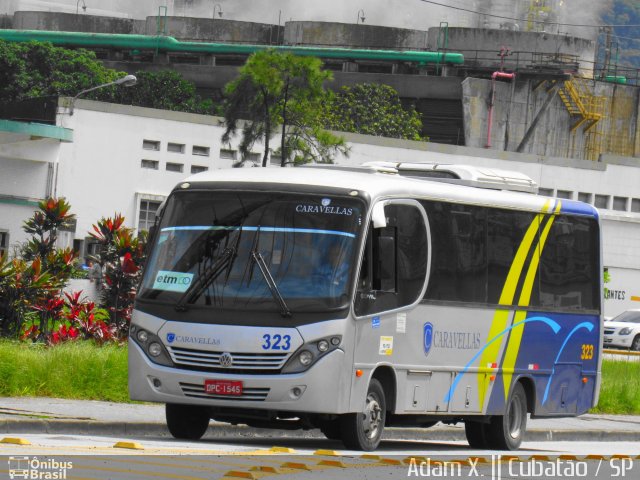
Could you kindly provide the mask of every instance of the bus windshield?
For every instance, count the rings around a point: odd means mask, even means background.
[[[364,212],[363,201],[349,197],[237,191],[176,192],[168,201],[146,268],[139,295],[140,299],[173,304],[181,310],[195,306],[231,309],[278,310],[288,313],[328,311],[348,307],[352,273]]]

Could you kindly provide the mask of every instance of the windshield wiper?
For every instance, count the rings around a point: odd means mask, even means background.
[[[272,295],[279,305],[281,309],[281,313],[283,317],[291,317],[292,313],[288,307],[273,277],[260,252],[256,250],[250,252],[254,261],[258,266],[265,280]]]
[[[175,306],[175,311],[185,311],[188,309],[187,305],[195,302],[210,285],[231,263],[235,255],[236,249],[232,247],[226,247],[223,251],[218,259],[211,265],[204,270],[189,287],[179,299]]]
[[[258,248],[260,233],[260,226],[258,226],[251,252],[251,258],[258,266],[262,274],[273,297],[280,307],[282,317],[291,317],[292,313],[288,307],[262,255],[259,251]],[[250,277],[253,275],[250,272]]]

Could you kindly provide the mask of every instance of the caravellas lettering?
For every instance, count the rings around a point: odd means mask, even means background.
[[[336,206],[312,205],[308,205],[298,204],[295,209],[297,213],[318,213],[336,215],[350,216],[353,215],[353,209],[344,207]]]

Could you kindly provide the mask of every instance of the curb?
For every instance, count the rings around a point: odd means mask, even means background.
[[[125,422],[102,422],[67,420],[42,420],[38,419],[18,420],[0,420],[0,433],[64,434],[136,437],[171,437],[164,423],[150,422],[129,423]],[[627,441],[636,442],[640,441],[640,431],[619,430],[615,431],[593,430],[555,430],[533,429],[528,430],[525,437],[527,441],[585,441],[596,442]],[[261,429],[244,426],[235,426],[223,423],[212,423],[205,435],[209,439],[260,437],[265,438],[309,438],[322,439],[326,438],[318,430],[296,431],[269,429]],[[451,441],[466,441],[463,428],[420,429],[416,428],[386,428],[382,438],[390,440]]]

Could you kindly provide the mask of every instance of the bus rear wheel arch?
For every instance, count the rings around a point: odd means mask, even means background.
[[[517,381],[512,390],[506,405],[504,415],[494,416],[488,419],[469,420],[465,421],[465,432],[469,445],[473,448],[503,450],[516,450],[520,447],[526,431],[528,404],[528,397],[522,383]]]

